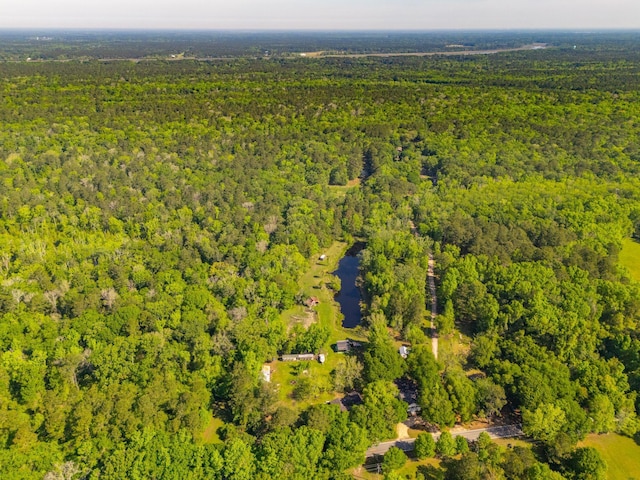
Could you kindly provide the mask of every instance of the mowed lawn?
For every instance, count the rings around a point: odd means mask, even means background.
[[[300,288],[307,297],[316,296],[321,302],[314,308],[316,315],[312,319],[327,327],[330,333],[328,344],[320,351],[326,355],[326,361],[323,365],[316,361],[304,362],[284,362],[277,360],[269,363],[272,373],[271,380],[273,385],[277,386],[280,404],[301,411],[313,404],[320,404],[334,399],[338,394],[332,390],[331,374],[344,354],[334,353],[330,346],[339,340],[349,338],[365,342],[366,338],[360,329],[350,329],[342,327],[342,315],[338,304],[334,299],[335,292],[329,286],[339,261],[344,255],[348,247],[347,243],[336,241],[331,246],[319,253],[311,260],[309,269],[300,278]],[[296,383],[306,377],[310,377],[317,386],[324,387],[323,391],[301,400],[295,400],[292,396]],[[204,443],[221,443],[216,430],[223,425],[223,421],[214,417],[207,419],[207,424],[199,439]],[[298,305],[282,313],[282,317],[289,327],[308,318],[306,307]],[[323,261],[318,260],[321,254],[327,255]]]
[[[607,477],[610,480],[640,480],[640,446],[635,443],[631,438],[611,433],[604,435],[590,435],[578,446],[588,446],[596,448],[601,454],[608,466]]]
[[[619,260],[622,265],[627,268],[632,278],[637,281],[640,281],[640,243],[637,242],[631,239],[626,239],[623,243],[623,247],[619,256]]]
[[[328,248],[318,254],[311,262],[310,268],[300,279],[300,288],[307,297],[316,296],[320,302],[319,306],[314,307],[317,313],[317,321],[328,328],[330,332],[330,345],[341,339],[350,338],[356,340],[362,340],[366,339],[358,329],[351,329],[342,327],[342,315],[338,304],[334,299],[335,292],[327,286],[334,277],[332,273],[337,269],[338,262],[344,255],[348,247],[346,243],[336,241]],[[298,305],[282,313],[285,322],[291,325],[295,320],[305,316],[305,307]],[[326,254],[325,260],[319,261],[320,254]]]
[[[218,435],[217,430],[224,425],[224,421],[222,419],[215,417],[208,413],[208,417],[206,426],[199,439],[201,442],[206,444],[211,443],[222,443],[222,441]]]
[[[423,460],[419,460],[412,458],[408,458],[406,464],[400,469],[394,472],[404,477],[414,478],[418,472],[424,473],[426,478],[431,478],[430,474],[440,468],[440,460],[435,458],[430,458]],[[348,471],[357,479],[368,480],[382,480],[385,476],[374,472],[370,472],[363,466],[359,466]]]
[[[278,386],[278,394],[281,404],[300,411],[310,405],[322,403],[335,398],[337,394],[331,390],[331,372],[337,365],[343,354],[336,353],[330,348],[336,341],[349,338],[360,341],[367,341],[360,328],[350,329],[342,327],[342,315],[338,304],[334,299],[335,292],[328,286],[331,282],[339,261],[344,255],[348,247],[346,243],[336,241],[328,248],[319,253],[311,260],[309,269],[300,279],[300,288],[304,293],[306,297],[316,296],[320,302],[314,309],[316,313],[313,320],[328,328],[330,333],[328,344],[320,351],[326,355],[326,361],[323,365],[316,361],[306,362],[302,371],[298,371],[301,362],[289,362],[275,361],[270,364],[272,369],[272,383]],[[302,377],[309,377],[313,379],[313,383],[328,389],[317,395],[298,401],[291,397],[296,384]],[[305,307],[298,305],[282,313],[282,317],[289,326],[304,321],[307,316]],[[321,254],[327,257],[323,260],[318,260]]]

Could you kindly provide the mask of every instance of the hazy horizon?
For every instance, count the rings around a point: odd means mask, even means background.
[[[0,29],[203,30],[246,31],[403,31],[490,30],[632,30],[640,29],[640,3],[635,0],[522,0],[516,3],[503,0],[326,0],[322,2],[307,0],[274,0],[267,2],[255,0],[238,0],[231,2],[192,0],[177,2],[170,0],[97,0],[93,1],[73,0],[21,0],[0,0]]]
[[[545,32],[550,33],[576,34],[640,32],[640,27],[598,28],[475,28],[391,29],[341,29],[319,28],[315,29],[287,28],[221,28],[173,27],[29,27],[8,27],[0,26],[0,32],[46,33],[63,32],[88,33],[151,33],[155,32],[162,33],[225,33],[258,34],[262,33],[275,34],[279,33],[288,34],[321,34],[326,33],[331,34],[335,33],[354,34],[433,34],[456,33],[504,33],[508,34]]]

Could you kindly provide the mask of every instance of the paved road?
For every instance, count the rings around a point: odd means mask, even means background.
[[[428,262],[428,280],[431,297],[431,325],[432,347],[432,351],[435,358],[438,359],[438,335],[436,327],[435,320],[437,313],[437,302],[434,269],[435,262],[432,254],[430,251]]]
[[[521,425],[507,425],[470,430],[464,429],[455,429],[451,430],[453,437],[462,436],[468,440],[473,441],[478,439],[479,435],[483,432],[487,432],[492,439],[518,437],[524,435],[521,429]],[[402,439],[383,442],[373,446],[367,450],[366,457],[371,457],[377,455],[384,455],[393,445],[406,452],[412,451],[415,439],[411,438],[409,439]],[[432,433],[435,440],[439,439],[440,433]]]

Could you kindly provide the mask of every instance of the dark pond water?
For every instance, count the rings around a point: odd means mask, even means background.
[[[356,285],[356,280],[359,274],[359,261],[358,253],[364,248],[364,244],[354,244],[347,252],[343,258],[339,261],[338,269],[332,273],[341,279],[341,289],[336,298],[344,318],[342,325],[347,328],[353,328],[360,324],[361,320],[361,310],[360,306],[361,296],[359,288]]]

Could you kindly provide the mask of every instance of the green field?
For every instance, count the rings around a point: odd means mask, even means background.
[[[596,448],[601,454],[608,466],[607,477],[610,480],[640,480],[640,446],[635,443],[632,439],[611,433],[604,435],[590,435],[578,446],[588,446]]]
[[[441,461],[436,458],[429,458],[424,460],[420,460],[409,458],[404,466],[395,472],[404,476],[409,476],[409,478],[414,478],[417,472],[423,469],[429,470],[439,468]],[[360,466],[348,471],[355,479],[372,480],[380,480],[384,478],[384,475],[375,473],[369,472],[362,466]]]
[[[631,239],[626,239],[623,243],[623,247],[619,256],[620,263],[629,271],[631,278],[637,281],[640,281],[640,243],[637,242]]]
[[[314,309],[316,314],[309,317],[306,307],[298,305],[282,313],[282,317],[289,326],[299,323],[318,322],[328,327],[330,334],[329,342],[321,352],[326,355],[326,362],[322,364],[315,362],[289,362],[275,361],[270,363],[272,374],[272,383],[278,387],[279,404],[301,411],[313,404],[324,403],[337,397],[336,393],[331,390],[331,374],[343,354],[334,353],[330,346],[338,340],[349,338],[362,341],[367,341],[360,328],[350,329],[342,327],[342,315],[334,298],[335,292],[328,287],[338,263],[343,256],[348,246],[345,242],[334,242],[331,246],[320,253],[327,255],[324,261],[318,261],[320,254],[312,258],[310,267],[299,280],[301,289],[307,297],[315,296],[321,301]],[[300,401],[291,397],[297,381],[306,376],[313,378],[313,383],[323,387],[327,390]],[[211,417],[200,439],[205,443],[216,443],[221,442],[216,432],[223,423],[219,418]]]
[[[297,371],[299,362],[282,362],[278,361],[270,363],[272,370],[272,382],[278,386],[278,394],[281,404],[300,410],[314,404],[325,402],[335,398],[335,392],[327,391],[313,397],[300,402],[293,399],[291,395],[298,377],[309,376],[314,379],[314,384],[331,386],[330,374],[335,367],[342,354],[335,353],[329,346],[340,340],[348,338],[362,341],[366,340],[360,328],[350,329],[342,327],[342,315],[334,298],[335,293],[328,285],[333,277],[332,272],[336,270],[338,263],[349,246],[344,242],[334,242],[330,247],[324,250],[311,260],[311,265],[309,269],[300,279],[300,288],[307,297],[316,296],[320,302],[315,308],[315,316],[309,317],[305,307],[298,305],[282,313],[283,318],[287,324],[291,326],[296,323],[302,323],[317,322],[327,327],[330,333],[329,342],[322,351],[326,356],[326,364],[320,364],[316,362],[308,362],[305,369],[301,373]],[[321,253],[327,256],[323,261],[318,260]]]
[[[315,307],[318,322],[328,327],[331,333],[330,343],[347,337],[364,339],[363,335],[358,335],[358,329],[346,329],[341,326],[342,316],[339,310],[339,306],[334,299],[335,292],[327,286],[333,277],[332,272],[336,270],[338,262],[344,255],[349,245],[343,242],[334,242],[331,246],[320,253],[326,255],[325,260],[319,261],[319,253],[311,262],[310,268],[300,279],[300,290],[307,296],[316,296],[321,302]],[[298,305],[282,313],[284,319],[290,324],[304,317],[305,307]]]
[[[209,412],[209,419],[205,428],[201,435],[200,439],[204,444],[213,443],[222,443],[222,441],[219,437],[217,431],[224,423],[222,419],[212,416]]]

